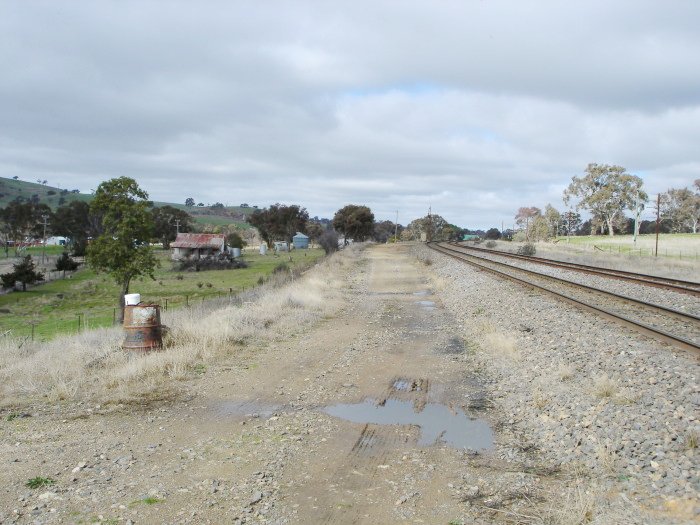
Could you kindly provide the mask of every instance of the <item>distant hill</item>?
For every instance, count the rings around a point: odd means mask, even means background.
[[[5,207],[10,202],[18,198],[25,202],[34,200],[38,203],[46,204],[54,210],[58,207],[76,200],[88,202],[92,201],[93,195],[81,193],[77,190],[72,190],[57,188],[41,183],[36,183],[0,177],[0,208]],[[162,202],[154,202],[155,206],[169,205],[188,212],[194,219],[197,224],[217,226],[236,224],[242,227],[249,227],[245,219],[255,211],[255,207],[245,206],[226,207],[221,205],[207,206],[188,206],[181,204]]]
[[[10,202],[18,198],[24,201],[29,201],[34,200],[40,203],[46,204],[53,209],[70,202],[76,200],[88,201],[92,199],[92,195],[82,194],[77,190],[62,189],[39,183],[28,182],[19,180],[0,177],[0,207],[5,207]]]

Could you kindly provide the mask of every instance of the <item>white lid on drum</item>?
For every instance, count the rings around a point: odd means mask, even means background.
[[[124,296],[125,300],[125,305],[137,305],[139,304],[141,299],[140,294],[127,294]]]

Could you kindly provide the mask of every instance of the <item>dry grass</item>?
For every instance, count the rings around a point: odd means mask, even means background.
[[[574,375],[575,370],[571,364],[565,363],[560,363],[557,368],[556,373],[556,377],[562,382],[568,381],[572,379]]]
[[[502,366],[507,366],[521,359],[521,354],[518,347],[517,340],[513,335],[501,332],[490,320],[482,320],[474,323],[473,327],[474,331],[477,335],[476,341],[484,352],[489,355],[493,362]]]
[[[195,376],[198,365],[235,352],[245,345],[261,345],[290,337],[336,311],[339,306],[339,291],[344,285],[343,277],[358,260],[361,246],[354,246],[336,254],[299,279],[286,284],[278,277],[242,296],[240,305],[231,305],[213,310],[198,308],[176,310],[163,316],[163,322],[171,328],[165,340],[165,351],[139,355],[123,352],[120,347],[122,336],[121,329],[104,329],[87,331],[78,335],[35,344],[4,338],[0,338],[0,406],[16,406],[40,401],[87,400],[104,403],[167,398],[171,396],[177,381]]]
[[[683,440],[683,444],[685,448],[689,450],[693,450],[697,449],[700,441],[700,433],[697,429],[689,428],[685,433]]]
[[[610,378],[607,374],[604,374],[595,378],[594,377],[593,389],[593,393],[596,397],[603,398],[608,398],[612,397],[616,394],[618,390],[618,386],[616,381]]]

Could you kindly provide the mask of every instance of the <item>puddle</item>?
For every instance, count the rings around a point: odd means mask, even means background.
[[[493,446],[493,432],[485,420],[469,418],[461,409],[451,410],[445,405],[429,403],[419,412],[415,412],[413,402],[394,399],[388,399],[384,405],[378,406],[374,400],[368,399],[361,403],[332,405],[322,410],[327,414],[353,422],[390,425],[412,425],[420,427],[421,431],[418,446],[428,446],[443,443],[455,448],[487,449]]]
[[[235,401],[224,401],[216,406],[216,412],[218,416],[239,417],[268,418],[281,408],[281,406],[262,403],[256,400],[249,400],[243,401],[237,400]]]
[[[430,290],[421,290],[419,291],[413,292],[413,295],[416,296],[426,296],[431,294]]]
[[[396,378],[392,384],[391,388],[396,391],[403,392],[419,392],[424,390],[424,385],[427,384],[426,380],[414,380],[402,378]]]
[[[432,310],[436,309],[435,302],[426,300],[421,300],[423,301],[417,301],[417,304],[422,308],[426,310]]]

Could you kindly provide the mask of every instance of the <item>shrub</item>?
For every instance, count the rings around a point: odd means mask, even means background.
[[[79,264],[72,259],[67,252],[63,252],[61,256],[57,259],[55,269],[63,272],[63,276],[65,277],[66,271],[74,271],[78,268]]]
[[[181,271],[219,270],[246,268],[247,264],[242,259],[234,259],[233,257],[223,253],[222,255],[200,259],[184,259],[179,261],[176,265],[177,269]]]
[[[318,241],[319,245],[323,248],[326,254],[330,254],[338,250],[338,244],[339,240],[337,232],[333,230],[327,230],[319,236]]]
[[[536,252],[536,249],[534,244],[530,243],[525,243],[525,244],[519,247],[517,251],[518,255],[530,256],[534,256]]]
[[[273,273],[278,274],[278,273],[287,272],[289,271],[289,266],[285,263],[280,263],[273,269]]]
[[[490,240],[485,243],[485,245],[486,247],[492,249],[496,247],[497,245],[495,241],[491,240]]]

